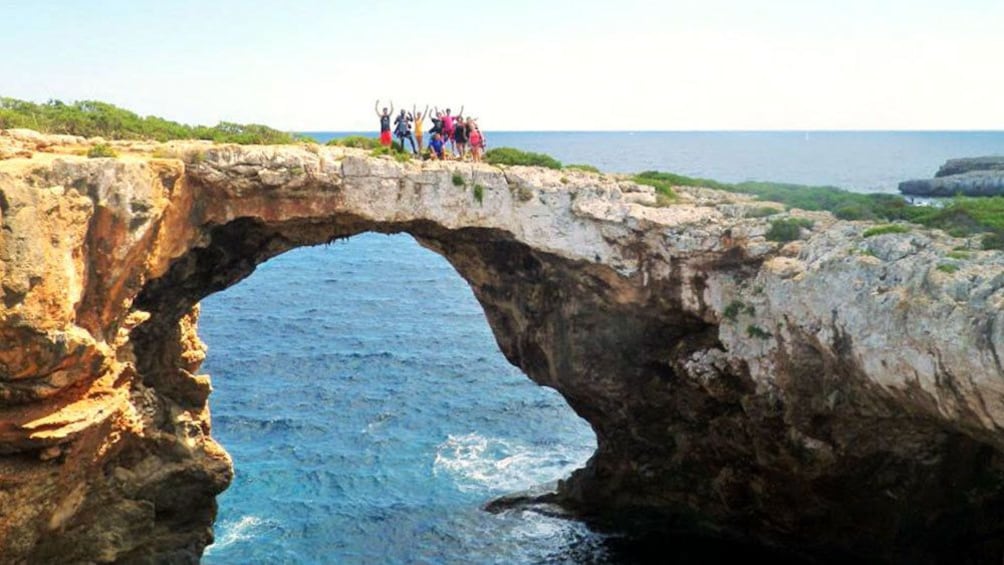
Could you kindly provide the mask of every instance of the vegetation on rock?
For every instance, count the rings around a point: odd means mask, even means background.
[[[801,229],[811,229],[813,222],[803,218],[784,218],[772,222],[770,228],[765,236],[767,240],[781,242],[788,242],[800,239]]]
[[[907,233],[911,230],[908,226],[900,224],[887,224],[873,227],[865,230],[862,234],[864,238],[887,234],[898,234]]]
[[[69,103],[53,100],[41,104],[0,96],[0,129],[27,128],[45,133],[66,134],[88,137],[102,137],[110,139],[150,139],[161,141],[180,139],[199,139],[227,143],[250,144],[286,144],[297,141],[298,137],[263,125],[222,122],[213,127],[185,125],[154,116],[142,116],[108,103],[97,101],[80,101]]]
[[[117,157],[117,154],[113,148],[106,144],[96,144],[88,150],[87,155],[88,158],[112,158]]]
[[[585,164],[570,164],[563,167],[567,170],[576,170],[585,172],[598,173],[602,172],[596,167],[591,165]]]
[[[659,190],[672,190],[673,186],[705,187],[734,192],[751,194],[762,200],[781,203],[787,207],[811,211],[829,211],[839,219],[874,221],[903,221],[943,230],[956,237],[962,237],[983,234],[982,245],[984,249],[1004,249],[1004,197],[957,197],[940,206],[925,206],[913,205],[899,195],[871,193],[857,193],[830,186],[813,186],[766,182],[746,182],[734,184],[655,171],[647,171],[635,176],[633,180],[654,186]]]
[[[332,139],[327,142],[326,145],[331,146],[338,146],[373,150],[381,148],[379,140],[374,138],[356,135]]]
[[[494,165],[512,165],[537,166],[555,169],[562,169],[561,163],[549,155],[524,151],[513,148],[505,147],[499,147],[487,151],[484,156],[485,161]]]

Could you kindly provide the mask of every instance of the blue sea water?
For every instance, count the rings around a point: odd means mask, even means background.
[[[624,563],[634,561],[631,550],[576,523],[525,510],[493,515],[480,509],[490,498],[563,477],[585,463],[595,447],[595,436],[554,391],[537,386],[505,361],[469,288],[446,261],[404,235],[362,234],[344,242],[291,251],[262,264],[250,278],[203,301],[200,334],[210,350],[203,368],[213,376],[213,434],[234,457],[237,477],[221,498],[215,543],[206,551],[205,563]],[[899,179],[930,176],[947,157],[1004,154],[1004,133],[624,133],[489,133],[489,143],[549,153],[566,162],[591,163],[609,171],[668,170],[729,181],[770,180],[833,185],[867,191],[893,191]],[[704,563],[716,548],[682,541],[674,562]]]

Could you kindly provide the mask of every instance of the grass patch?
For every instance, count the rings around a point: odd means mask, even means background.
[[[758,206],[760,207],[750,208],[744,211],[743,217],[748,218],[760,218],[772,216],[784,211],[774,207],[766,206]]]
[[[752,324],[746,327],[746,332],[748,337],[753,338],[766,339],[771,337],[771,334],[758,326]]]
[[[475,184],[473,188],[473,194],[475,199],[479,204],[483,204],[484,192],[484,187],[480,184]]]
[[[959,260],[965,260],[971,258],[971,253],[966,251],[954,250],[946,254],[946,257],[949,258]]]
[[[259,124],[241,124],[229,122],[221,122],[212,127],[187,125],[154,116],[141,117],[135,113],[104,102],[87,100],[67,103],[57,100],[51,100],[41,104],[0,96],[0,129],[29,128],[43,133],[66,134],[88,137],[99,136],[108,139],[150,139],[160,141],[176,139],[200,139],[223,143],[254,144],[289,144],[300,140],[302,136],[284,132]]]
[[[337,138],[329,140],[325,145],[330,146],[335,146],[366,149],[371,150],[378,149],[382,147],[378,139],[362,136],[346,136],[348,137]]]
[[[949,263],[942,263],[936,267],[938,271],[950,274],[957,272],[960,268],[958,265]]]
[[[392,144],[391,147],[380,146],[370,152],[370,155],[375,157],[386,156],[394,158],[397,162],[405,163],[410,161],[412,157],[411,153],[400,150],[397,146]]]
[[[585,164],[570,164],[564,166],[564,169],[569,170],[576,170],[586,172],[596,173],[600,173],[600,170],[596,167],[591,165]]]
[[[811,229],[813,225],[812,221],[802,218],[786,218],[784,219],[774,220],[765,236],[767,240],[779,242],[788,242],[800,239],[802,229]]]
[[[106,144],[96,144],[87,151],[87,158],[113,158],[118,156],[117,152],[113,148]]]
[[[465,182],[462,176],[459,172],[454,172],[452,175],[452,181],[453,185],[458,187],[463,186]]]
[[[487,151],[484,156],[485,161],[494,165],[512,165],[537,166],[555,169],[561,169],[562,165],[559,161],[548,155],[544,154],[522,151],[514,148],[504,147],[499,147]]]
[[[673,189],[673,184],[667,180],[645,177],[641,175],[635,175],[631,180],[639,184],[653,187],[656,192],[657,202],[657,206],[662,206],[676,201],[678,196]],[[660,203],[659,196],[664,197],[664,202]]]
[[[890,234],[897,234],[908,233],[911,231],[909,226],[898,224],[887,224],[866,229],[863,233],[863,238],[868,238],[881,235]]]
[[[656,186],[653,181],[669,187],[676,186],[703,187],[721,189],[728,189],[733,185],[730,185],[709,179],[697,178],[671,173],[656,171],[646,171],[636,175],[632,180],[641,184],[648,184],[651,186]],[[640,179],[650,182],[642,182]]]

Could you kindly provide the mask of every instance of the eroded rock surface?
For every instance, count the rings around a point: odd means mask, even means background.
[[[250,275],[256,265],[284,251],[369,231],[406,232],[447,258],[472,287],[507,358],[538,383],[556,388],[597,433],[598,451],[588,464],[560,486],[560,503],[600,525],[638,529],[695,529],[810,552],[921,562],[961,556],[1000,562],[1004,529],[1004,255],[924,229],[863,239],[864,223],[838,222],[826,213],[791,212],[815,221],[807,240],[783,244],[764,239],[771,219],[744,217],[755,205],[745,197],[702,189],[682,189],[679,202],[657,208],[652,190],[609,175],[460,163],[400,163],[349,149],[312,146],[246,147],[182,143],[118,143],[119,159],[85,159],[87,140],[0,131],[0,205],[0,562],[196,561],[211,539],[216,497],[232,479],[230,458],[210,437],[209,377],[198,372],[206,350],[196,334],[199,300]]]

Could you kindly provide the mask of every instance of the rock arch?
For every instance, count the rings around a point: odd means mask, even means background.
[[[747,199],[700,189],[685,190],[676,206],[656,207],[652,191],[620,178],[586,173],[485,165],[400,163],[341,148],[173,145],[183,159],[150,157],[165,147],[135,145],[120,159],[89,160],[49,153],[0,163],[4,311],[0,357],[0,475],[3,506],[0,539],[20,559],[196,561],[210,538],[216,495],[230,482],[230,459],[210,437],[208,377],[197,375],[204,353],[196,331],[199,300],[249,275],[259,263],[284,251],[370,231],[407,233],[445,257],[471,286],[506,357],[537,382],[557,389],[597,433],[598,449],[588,466],[563,484],[557,500],[602,524],[633,528],[692,528],[798,548],[894,558],[931,558],[947,548],[965,547],[978,556],[1000,551],[1004,489],[1004,387],[997,353],[1004,345],[1000,254],[982,254],[967,273],[967,294],[960,297],[957,279],[929,268],[947,243],[944,235],[891,236],[875,243],[874,255],[855,256],[861,229],[819,213],[809,241],[783,246],[764,240],[767,220],[746,217]]]

